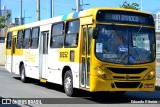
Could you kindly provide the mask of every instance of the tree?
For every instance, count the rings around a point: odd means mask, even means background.
[[[129,3],[125,1],[125,3],[124,1],[122,5],[120,5],[120,8],[132,9],[139,10],[140,8],[139,9],[139,4],[135,3],[133,3],[129,4]]]
[[[0,29],[3,28],[7,27],[7,26],[5,22],[5,21],[9,19],[7,18],[10,18],[11,14],[9,13],[8,12],[6,16],[0,16]]]

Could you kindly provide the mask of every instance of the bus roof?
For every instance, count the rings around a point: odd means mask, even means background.
[[[119,8],[90,8],[92,9],[82,10],[84,11],[75,12],[63,15],[48,19],[44,20],[31,23],[19,26],[13,27],[7,30],[9,31],[13,31],[17,29],[29,28],[30,27],[39,26],[43,25],[50,24],[63,21],[67,20],[74,19],[87,16],[90,16],[97,12],[99,10],[112,10],[127,11],[141,13],[145,14],[149,14],[150,13],[140,11],[138,10],[131,9]]]

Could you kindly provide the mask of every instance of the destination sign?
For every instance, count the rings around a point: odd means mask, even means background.
[[[109,19],[110,17],[107,16],[110,15],[112,20],[119,21],[123,21],[136,22],[140,22],[140,17],[136,16],[125,15],[117,14],[107,14],[109,15],[105,15],[105,19]]]
[[[100,22],[113,22],[118,23],[133,24],[139,24],[143,25],[154,26],[154,21],[152,16],[148,14],[139,13],[127,11],[110,10],[100,10],[102,11],[98,11],[97,16],[97,21]]]

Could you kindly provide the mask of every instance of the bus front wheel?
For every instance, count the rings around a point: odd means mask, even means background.
[[[70,70],[66,72],[64,76],[64,81],[63,81],[65,93],[68,94],[66,95],[71,97],[75,96],[76,92],[76,91],[73,87],[73,77],[71,71]]]
[[[20,78],[21,76],[21,80],[24,84],[25,83],[27,82],[27,78],[25,74],[25,68],[23,64],[22,63],[21,67],[20,71],[21,70]]]

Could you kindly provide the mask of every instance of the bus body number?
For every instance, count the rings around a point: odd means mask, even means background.
[[[60,52],[60,58],[67,58],[68,56],[68,52]]]

